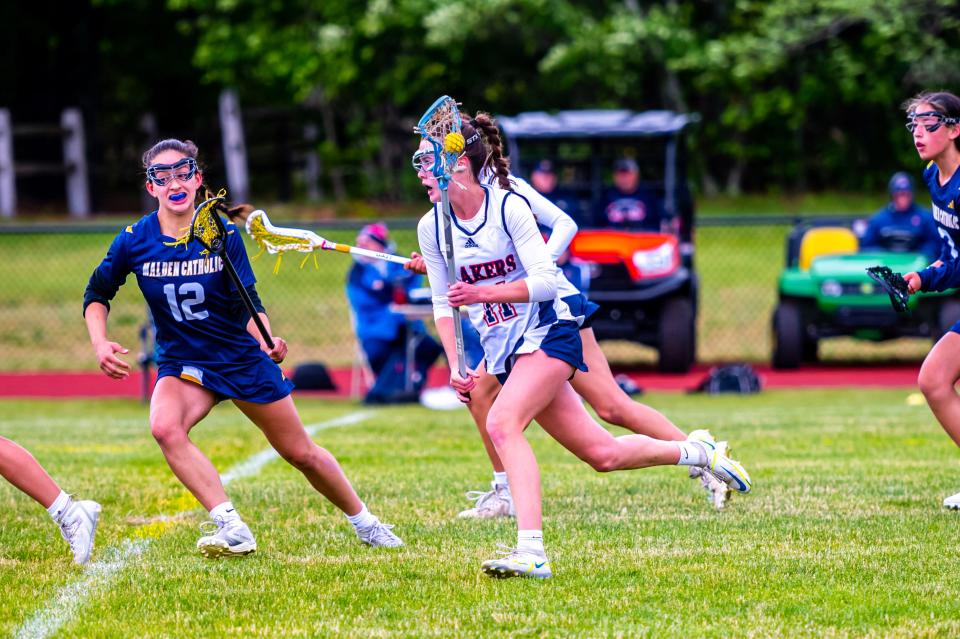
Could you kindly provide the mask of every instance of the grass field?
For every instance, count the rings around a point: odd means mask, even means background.
[[[547,582],[491,580],[481,575],[478,564],[516,536],[513,521],[458,521],[464,490],[482,488],[490,476],[466,412],[436,413],[413,406],[365,413],[350,425],[331,426],[329,420],[363,410],[355,404],[298,399],[305,422],[318,427],[314,438],[336,454],[371,509],[395,526],[408,545],[398,551],[366,549],[357,542],[344,518],[311,491],[298,473],[277,459],[258,469],[242,463],[265,448],[263,437],[230,406],[219,406],[194,434],[220,470],[235,478],[227,490],[258,536],[259,552],[241,560],[209,562],[194,552],[201,512],[168,470],[146,424],[146,408],[134,402],[1,402],[0,432],[26,445],[66,488],[104,504],[93,565],[85,571],[70,565],[67,549],[44,511],[9,485],[0,484],[0,636],[126,637],[325,636],[354,637],[956,637],[960,632],[956,608],[960,587],[950,563],[956,554],[958,515],[941,509],[940,500],[960,488],[955,449],[924,407],[906,405],[907,390],[769,391],[756,396],[715,397],[657,394],[647,400],[687,429],[706,426],[731,441],[756,482],[753,495],[735,497],[725,512],[716,513],[681,469],[670,467],[598,476],[533,426],[529,434],[543,471],[546,543],[557,575]]]
[[[0,284],[0,370],[97,370],[80,312],[83,293],[89,277],[110,244],[111,234],[0,234],[0,260],[4,265],[4,279]],[[777,280],[783,264],[785,225],[702,227],[696,233],[696,264],[701,283],[698,328],[698,356],[702,362],[742,361],[767,362],[770,356],[770,322],[777,295]],[[344,291],[345,276],[352,260],[340,254],[318,254],[319,271],[309,264],[301,271],[298,256],[286,256],[278,276],[272,273],[276,258],[264,256],[253,264],[259,280],[258,289],[271,316],[274,330],[292,345],[287,365],[317,360],[333,366],[349,366],[357,350]],[[901,340],[879,345],[845,339],[825,341],[821,351],[824,359],[863,358],[921,358],[930,345],[924,340]],[[138,349],[138,328],[145,320],[145,306],[132,275],[113,302],[110,318],[110,336],[136,353]],[[602,346],[613,363],[655,362],[654,350],[625,342],[609,342]],[[394,234],[399,253],[406,254],[418,247],[413,229],[399,229]],[[353,242],[354,231],[323,231],[333,241]],[[248,250],[252,256],[257,250],[248,242]]]

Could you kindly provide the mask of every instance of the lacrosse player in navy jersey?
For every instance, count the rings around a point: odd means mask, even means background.
[[[558,297],[556,269],[526,200],[511,192],[506,160],[499,153],[499,145],[486,145],[480,132],[485,115],[462,125],[465,147],[453,170],[449,195],[453,216],[453,252],[458,281],[449,283],[441,246],[440,187],[432,169],[436,159],[432,144],[425,138],[414,156],[414,165],[434,207],[418,223],[418,236],[432,291],[436,327],[451,367],[451,384],[464,402],[477,387],[478,374],[471,370],[462,378],[454,335],[453,307],[466,306],[473,326],[481,335],[486,371],[497,376],[503,386],[482,422],[509,478],[518,526],[518,545],[502,557],[483,562],[483,571],[492,576],[551,577],[552,571],[543,546],[539,470],[535,456],[523,433],[533,418],[564,447],[601,472],[671,464],[707,466],[745,491],[750,489],[750,478],[740,465],[724,455],[724,447],[701,441],[661,441],[640,434],[615,438],[590,417],[567,380],[586,370],[577,320],[569,305]],[[481,184],[480,177],[488,165],[497,176],[497,188]]]
[[[63,491],[29,452],[18,444],[0,436],[0,474],[10,483],[46,508],[73,552],[75,564],[84,564],[89,560],[93,547],[96,528],[101,508],[97,502],[86,500],[74,500],[72,496]]]
[[[702,429],[692,431],[688,436],[659,411],[633,400],[618,385],[591,327],[592,319],[599,307],[584,296],[557,267],[556,271],[558,295],[570,308],[578,324],[587,371],[576,374],[570,382],[574,389],[597,413],[604,421],[656,439],[678,441],[689,439],[704,439],[715,444],[710,432]],[[474,501],[474,506],[459,513],[460,518],[488,518],[513,516],[515,512],[506,472],[485,428],[486,415],[501,387],[495,376],[485,373],[483,361],[472,361],[468,364],[479,374],[468,407],[474,419],[493,468],[493,478],[490,491],[469,491],[466,496]],[[568,246],[579,228],[573,219],[521,178],[508,174],[510,190],[524,199],[532,211],[537,224],[552,229],[545,246],[554,263]],[[466,155],[472,157],[491,149],[498,159],[503,157],[498,126],[487,114],[479,113],[473,120],[485,143],[468,145]],[[731,494],[727,483],[710,471],[695,466],[690,468],[691,477],[699,478],[714,507],[721,510]],[[500,179],[488,163],[480,174],[480,184],[497,187]],[[426,273],[422,258],[416,254],[406,267],[417,272]]]
[[[943,243],[939,258],[925,269],[904,275],[910,292],[946,290],[960,285],[960,170],[960,98],[948,92],[925,92],[906,102],[907,127],[912,133],[914,145],[921,159],[927,162],[923,175],[931,196],[933,216]],[[954,442],[960,446],[960,399],[954,387],[960,377],[960,321],[952,326],[934,346],[923,362],[919,375],[918,383],[933,413]],[[944,507],[960,510],[960,493],[945,498]]]
[[[129,364],[120,357],[129,350],[108,339],[106,330],[109,302],[130,273],[134,274],[155,320],[158,379],[151,399],[150,428],[174,474],[209,512],[212,521],[198,542],[198,549],[206,557],[245,555],[257,549],[255,539],[226,495],[217,469],[189,438],[190,431],[220,400],[229,399],[260,429],[277,452],[305,475],[311,484],[347,516],[361,541],[371,546],[400,546],[403,542],[365,508],[333,455],[313,442],[303,426],[290,394],[293,387],[278,366],[287,353],[287,343],[277,336],[269,349],[239,298],[219,256],[208,254],[197,241],[184,242],[183,235],[192,222],[195,198],[203,182],[197,163],[197,147],[191,142],[169,139],[157,143],[143,155],[147,192],[158,200],[158,209],[121,231],[90,278],[84,300],[85,321],[102,372],[118,380],[129,375]],[[233,225],[227,225],[226,251],[268,332],[270,325],[254,286],[255,280],[239,233]]]

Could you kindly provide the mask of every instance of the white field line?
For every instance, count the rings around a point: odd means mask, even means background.
[[[101,558],[88,564],[80,578],[62,587],[57,594],[16,630],[13,636],[17,639],[44,639],[53,635],[68,621],[76,615],[88,599],[107,590],[130,560],[136,558],[147,550],[153,538],[145,537],[134,540],[129,539],[99,552]],[[238,463],[221,475],[222,482],[225,486],[235,480],[257,474],[265,464],[280,456],[274,449],[268,448]],[[311,435],[326,429],[357,424],[371,417],[373,413],[361,411],[306,426],[307,432]],[[168,521],[178,519],[193,511],[188,510],[169,515],[161,515],[150,520]]]

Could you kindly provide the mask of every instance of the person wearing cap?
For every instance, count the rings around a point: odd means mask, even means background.
[[[535,164],[530,174],[530,185],[538,192],[545,197],[552,203],[577,222],[581,221],[581,206],[575,194],[558,187],[558,178],[553,164],[550,160],[542,159]]]
[[[402,265],[362,256],[354,256],[354,263],[348,273],[346,291],[352,312],[357,338],[376,380],[363,400],[369,404],[392,403],[402,401],[416,401],[428,369],[442,352],[440,345],[426,333],[422,321],[409,321],[401,314],[390,310],[391,303],[407,301],[411,289],[421,287],[420,277],[404,269]],[[359,248],[390,253],[395,250],[385,222],[364,225],[358,234],[356,244]],[[415,350],[414,367],[417,374],[412,394],[403,392],[405,377],[415,372],[405,370],[407,338],[412,331],[422,335]]]
[[[941,243],[936,224],[929,210],[923,208],[915,202],[913,180],[907,173],[897,172],[891,178],[888,185],[890,200],[887,205],[870,218],[860,240],[860,250],[884,250],[898,252],[917,252],[925,254],[931,261],[936,259],[940,251]]]
[[[614,187],[608,190],[603,211],[603,217],[600,221],[601,226],[620,226],[655,231],[661,231],[662,213],[662,203],[655,193],[640,184],[640,172],[637,162],[631,158],[619,158],[614,165]]]

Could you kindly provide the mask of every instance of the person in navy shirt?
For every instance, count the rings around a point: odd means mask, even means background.
[[[210,514],[213,523],[197,543],[199,551],[206,557],[247,555],[257,549],[256,540],[227,497],[217,469],[189,438],[190,431],[220,400],[229,399],[261,429],[276,452],[304,474],[312,486],[346,514],[362,542],[375,546],[400,546],[403,542],[365,508],[333,455],[314,443],[304,428],[290,394],[293,387],[277,365],[287,356],[287,343],[274,335],[272,349],[264,343],[218,256],[209,254],[197,241],[185,241],[203,179],[197,163],[198,148],[191,142],[168,138],[155,144],[143,155],[147,192],[158,201],[158,209],[121,230],[91,276],[84,298],[84,317],[100,368],[108,376],[119,380],[129,376],[130,366],[121,356],[129,351],[106,336],[110,301],[132,272],[152,314],[156,328],[157,382],[151,398],[150,429],[175,475]],[[255,289],[255,279],[238,229],[227,223],[226,252],[269,332],[271,326]]]
[[[912,133],[914,145],[921,159],[928,163],[922,176],[931,194],[933,216],[942,240],[942,249],[937,260],[925,269],[904,276],[911,294],[920,291],[942,291],[960,285],[960,258],[957,247],[960,242],[960,220],[957,213],[960,204],[960,98],[949,92],[929,92],[920,94],[906,103],[907,127]],[[939,339],[923,362],[918,378],[918,384],[936,418],[954,442],[960,446],[960,399],[954,387],[960,378],[960,322],[957,322]],[[944,499],[944,507],[960,510],[960,492]]]
[[[608,190],[600,226],[608,226],[630,228],[660,232],[663,215],[661,199],[653,192],[640,184],[640,172],[637,162],[631,158],[621,158],[614,163],[614,187]]]
[[[891,177],[889,184],[890,202],[868,220],[866,228],[860,240],[860,249],[865,250],[875,249],[899,252],[917,252],[925,254],[932,261],[936,259],[941,250],[941,242],[937,227],[929,210],[923,208],[915,202],[913,179],[905,172],[897,172]]]
[[[421,286],[420,277],[398,264],[355,255],[353,265],[348,273],[346,291],[353,315],[356,335],[376,380],[365,397],[365,403],[371,404],[415,401],[425,381],[428,369],[442,352],[440,345],[426,333],[421,320],[408,321],[401,313],[390,310],[391,303],[402,303],[408,301],[412,290]],[[364,225],[357,237],[356,244],[359,248],[390,253],[395,252],[385,223]],[[414,352],[414,371],[406,371],[406,346],[412,332],[420,336]],[[404,393],[406,375],[414,375],[413,393]]]

